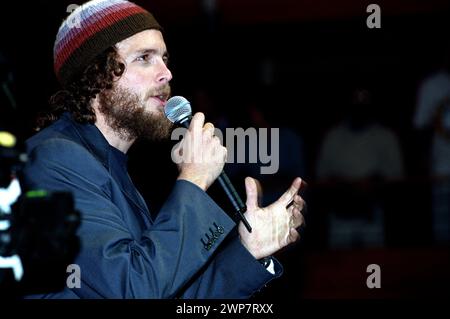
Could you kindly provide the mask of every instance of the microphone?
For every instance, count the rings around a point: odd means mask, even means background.
[[[192,111],[190,103],[187,99],[181,96],[174,96],[168,100],[164,109],[166,117],[174,124],[188,128],[192,117]],[[252,233],[252,229],[248,222],[243,214],[246,212],[247,208],[224,171],[222,171],[218,177],[219,182],[233,206],[235,210],[235,216],[237,219],[242,221],[248,231]]]

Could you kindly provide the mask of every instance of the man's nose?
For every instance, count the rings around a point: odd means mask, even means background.
[[[157,80],[158,84],[164,84],[170,82],[172,78],[172,73],[164,62],[161,62],[160,65],[160,69],[158,73]]]

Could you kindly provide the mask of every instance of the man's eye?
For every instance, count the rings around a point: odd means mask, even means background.
[[[148,62],[150,60],[150,56],[149,54],[145,54],[143,55],[142,55],[136,58],[136,61],[144,61]]]
[[[164,65],[168,65],[169,61],[169,57],[167,56],[163,56],[163,58],[162,58],[164,63],[166,64]]]

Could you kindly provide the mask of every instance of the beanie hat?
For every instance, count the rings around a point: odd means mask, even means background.
[[[121,41],[135,34],[147,29],[162,29],[151,13],[139,6],[131,2],[123,0],[92,0],[76,8],[61,25],[57,34],[54,46],[54,70],[57,77],[61,84],[65,87],[78,75],[100,54],[108,48]]]

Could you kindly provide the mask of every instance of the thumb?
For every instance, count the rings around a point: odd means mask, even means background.
[[[193,132],[195,136],[201,133],[203,129],[205,118],[204,114],[200,112],[198,112],[193,115],[189,128],[189,131]]]
[[[246,197],[247,195],[246,204],[248,210],[254,210],[258,208],[258,194],[256,180],[250,177],[245,178]]]

